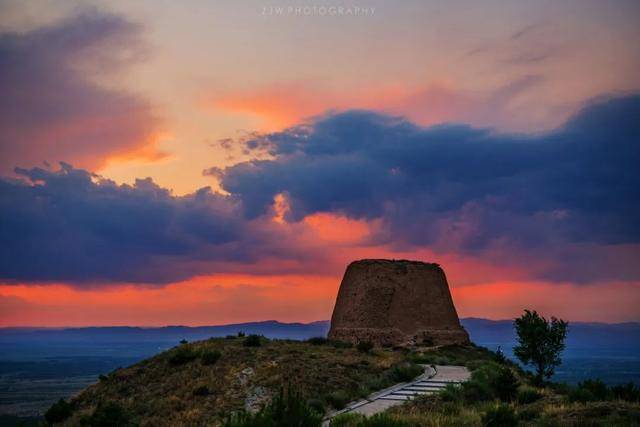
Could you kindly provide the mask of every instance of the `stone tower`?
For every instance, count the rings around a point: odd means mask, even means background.
[[[415,261],[397,260],[367,259],[353,262],[346,269],[338,294],[332,317],[329,338],[348,342],[370,341],[378,345],[404,345],[412,343],[431,343],[435,345],[452,344],[466,344],[470,343],[468,334],[461,325],[455,309],[444,272],[439,265]]]

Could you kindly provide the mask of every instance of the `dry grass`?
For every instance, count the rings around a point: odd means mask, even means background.
[[[106,379],[86,389],[74,401],[78,409],[66,425],[77,425],[83,415],[89,415],[101,403],[114,402],[121,406],[135,423],[144,426],[185,426],[216,425],[232,412],[243,409],[248,402],[258,406],[278,391],[281,386],[288,383],[305,397],[325,400],[329,394],[340,390],[351,400],[369,392],[363,385],[372,384],[390,368],[404,359],[403,353],[380,349],[370,354],[361,353],[354,348],[337,348],[331,345],[320,345],[291,341],[264,341],[261,347],[245,347],[242,338],[229,339],[215,339],[182,345],[132,366],[112,372]],[[218,350],[222,355],[213,365],[203,364],[201,354]]]

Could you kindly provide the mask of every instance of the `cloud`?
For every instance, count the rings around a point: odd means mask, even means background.
[[[95,12],[81,15],[54,25],[23,33],[0,33],[0,170],[6,174],[16,166],[34,166],[42,162],[63,160],[94,170],[102,166],[111,158],[141,158],[152,160],[163,156],[154,146],[158,132],[159,120],[155,117],[149,104],[138,96],[98,85],[95,81],[112,75],[139,59],[144,52],[140,28],[118,16]]]
[[[91,286],[114,282],[166,283],[216,271],[222,263],[250,263],[274,257],[283,260],[294,260],[302,256],[288,249],[286,232],[279,235],[284,241],[274,237],[270,219],[250,221],[244,220],[238,204],[233,197],[216,194],[205,188],[186,196],[176,197],[147,178],[138,180],[134,185],[121,185],[63,163],[61,169],[56,171],[39,168],[16,170],[25,180],[0,179],[0,278],[18,281],[63,281]]]
[[[134,185],[120,185],[64,163],[58,171],[45,168],[16,169],[20,179],[0,179],[0,278],[18,283],[61,282],[86,287],[115,283],[165,284],[212,273],[292,274],[339,274],[345,260],[358,256],[429,254],[432,259],[471,259],[479,265],[499,266],[505,279],[514,271],[521,277],[560,282],[632,281],[640,278],[637,260],[640,249],[640,174],[636,168],[640,160],[640,95],[597,99],[555,131],[536,135],[503,134],[466,125],[419,126],[402,118],[368,111],[351,111],[324,116],[280,132],[243,139],[246,150],[262,152],[261,159],[207,172],[215,175],[227,194],[217,194],[206,187],[186,196],[175,196],[149,179],[138,179]]]
[[[553,262],[537,274],[547,279],[588,281],[611,277],[627,280],[640,277],[640,267],[629,267],[629,261],[640,254],[640,173],[636,165],[640,162],[640,95],[615,98],[603,98],[586,107],[559,128],[546,134],[533,136],[504,134],[462,125],[443,125],[424,128],[400,118],[366,111],[353,111],[325,116],[309,123],[265,136],[252,146],[268,147],[273,159],[245,162],[217,172],[224,189],[241,200],[248,218],[257,218],[267,211],[276,195],[285,194],[289,202],[288,221],[296,222],[309,215],[325,212],[338,213],[354,219],[381,220],[384,225],[377,239],[396,245],[427,245],[442,250],[490,256],[527,264],[532,258]],[[567,265],[556,261],[573,258]]]

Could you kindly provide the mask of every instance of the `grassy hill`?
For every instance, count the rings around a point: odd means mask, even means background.
[[[629,426],[640,425],[639,391],[634,386],[613,388],[596,381],[573,387],[555,384],[537,388],[532,385],[531,377],[516,365],[481,347],[422,347],[403,349],[355,347],[322,339],[305,341],[269,340],[257,336],[241,337],[233,336],[183,344],[129,367],[116,370],[82,392],[68,403],[55,404],[48,414],[66,426],[220,426],[230,414],[260,408],[268,404],[285,387],[296,391],[301,404],[296,409],[322,413],[337,409],[376,390],[413,378],[421,372],[420,364],[465,365],[472,371],[472,379],[460,387],[450,387],[439,395],[420,398],[372,419],[349,415],[339,417],[332,425],[338,427],[497,426],[533,425],[548,426]],[[264,424],[246,419],[233,427],[280,426],[289,424]],[[271,417],[272,412],[261,421]]]
[[[186,343],[129,367],[116,370],[85,390],[72,400],[73,414],[64,424],[76,425],[106,404],[119,407],[129,420],[142,426],[178,426],[215,425],[234,411],[259,407],[271,398],[284,384],[289,384],[317,407],[340,408],[349,401],[394,383],[411,374],[412,366],[406,362],[407,357],[405,353],[388,349],[366,352],[341,344],[329,344],[322,340],[307,342],[263,339],[252,336],[248,337],[217,338],[191,343]]]

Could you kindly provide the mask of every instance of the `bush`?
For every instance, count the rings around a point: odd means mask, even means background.
[[[219,351],[215,350],[207,350],[209,351],[204,351],[201,356],[201,363],[204,365],[212,365],[216,363],[220,358],[223,354]]]
[[[462,389],[460,386],[453,384],[447,384],[443,390],[439,394],[439,398],[445,402],[460,402],[463,400]]]
[[[596,400],[607,400],[610,396],[610,390],[604,382],[599,379],[592,380],[588,379],[578,384],[578,388],[587,390],[592,393]]]
[[[495,354],[494,359],[497,363],[504,364],[507,362],[507,359],[502,350],[500,346],[498,346],[496,351]]]
[[[309,399],[307,403],[309,407],[315,411],[320,414],[324,414],[325,412],[325,407],[323,401],[319,399]]]
[[[238,337],[237,335],[226,335],[225,339],[229,340],[234,339]]]
[[[327,395],[325,399],[329,405],[338,410],[343,409],[350,400],[351,400],[349,394],[343,390],[339,390],[331,393]]]
[[[412,427],[416,424],[411,424],[411,423],[394,418],[390,415],[385,413],[380,413],[375,415],[374,415],[358,425],[358,427]]]
[[[102,382],[108,381],[108,377],[106,375],[102,374],[100,374],[99,377],[99,381]]]
[[[372,342],[368,341],[359,341],[356,347],[359,352],[366,353],[370,352],[373,348],[374,346]]]
[[[243,331],[239,331],[237,334],[237,337],[241,338],[245,337],[245,333]]]
[[[337,416],[331,420],[330,425],[332,427],[359,427],[362,423],[366,421],[366,417],[364,415],[356,413],[346,413]]]
[[[52,424],[59,423],[65,420],[71,416],[73,412],[73,405],[65,400],[61,399],[52,405],[46,412],[44,416],[47,423]]]
[[[307,342],[313,345],[323,345],[327,344],[328,341],[327,338],[323,337],[312,337],[307,340]]]
[[[518,425],[518,419],[513,408],[508,405],[500,404],[488,409],[482,417],[482,425],[486,427],[514,427]]]
[[[260,347],[262,344],[262,337],[256,334],[252,334],[248,336],[244,339],[243,346],[248,347]]]
[[[168,360],[170,364],[175,365],[180,365],[188,363],[192,361],[198,357],[198,353],[191,348],[186,346],[182,346],[177,348],[169,358]]]
[[[518,392],[517,397],[517,401],[521,404],[527,404],[532,403],[542,398],[542,394],[536,389],[531,387],[522,387]]]
[[[575,402],[584,403],[591,402],[597,400],[593,393],[587,389],[578,387],[571,390],[567,397],[570,402]]]
[[[395,382],[406,382],[411,380],[415,378],[424,372],[423,368],[417,364],[411,363],[402,363],[404,364],[397,365],[392,368],[389,374],[390,379]]]
[[[336,340],[329,340],[330,344],[335,348],[352,348],[353,346],[353,344],[349,342]]]
[[[613,396],[617,399],[625,400],[631,402],[636,402],[640,401],[640,389],[632,382],[630,382],[625,384],[613,386],[611,389]]]
[[[506,367],[501,367],[496,375],[489,379],[490,385],[494,395],[504,402],[508,402],[513,401],[516,397],[518,390],[519,383],[518,380],[510,369]]]
[[[182,339],[179,343],[182,345],[186,344],[189,342],[185,339]]]
[[[97,407],[91,416],[85,416],[80,420],[80,424],[83,425],[93,427],[126,427],[132,425],[129,416],[123,408],[116,403],[113,402],[109,402],[105,404]]]
[[[486,382],[481,381],[472,379],[468,381],[461,384],[461,394],[464,401],[471,404],[489,400],[492,400],[494,396],[489,386]]]
[[[281,389],[279,395],[275,397],[271,403],[256,413],[252,414],[245,412],[238,413],[226,420],[223,427],[320,427],[322,422],[322,415],[310,407],[300,394],[289,389]]]

